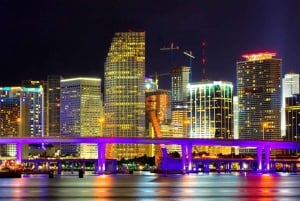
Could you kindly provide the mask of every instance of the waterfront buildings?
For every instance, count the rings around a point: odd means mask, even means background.
[[[27,136],[42,137],[44,136],[44,91],[42,86],[36,87],[23,87],[19,86],[17,87],[1,87],[0,90],[0,136],[5,137],[23,137]],[[1,145],[1,156],[15,156],[16,152],[16,148],[15,145],[5,144],[7,145]],[[28,147],[24,151],[24,153],[28,153]]]
[[[117,32],[114,36],[106,59],[104,73],[104,99],[105,121],[105,136],[132,137],[143,137],[147,135],[145,132],[145,53],[145,32]],[[107,152],[107,157],[119,159],[124,158],[132,158],[140,156],[146,153],[146,147],[142,145],[121,145],[117,145],[108,147]]]
[[[47,76],[47,87],[46,94],[47,92],[46,98],[47,96],[46,103],[45,117],[46,119],[46,135],[51,137],[56,136],[60,136],[60,80],[63,79],[62,76],[56,75],[51,75]]]
[[[276,53],[272,52],[260,52],[262,53],[245,54],[241,56],[246,60],[236,62],[237,70],[237,93],[238,99],[239,119],[238,123],[239,127],[239,139],[258,139],[281,140],[280,129],[281,92],[281,76],[282,60],[278,58],[275,58]]]
[[[285,109],[286,105],[286,98],[293,97],[293,95],[298,94],[300,94],[300,75],[296,73],[286,73],[282,80],[282,98],[281,117],[281,135],[282,137],[286,136],[286,113]]]
[[[214,81],[204,80],[206,81],[192,83],[188,85],[189,95],[189,105],[188,116],[190,124],[189,131],[189,137],[194,138],[212,138],[233,139],[233,86],[231,82],[221,81]],[[207,146],[204,151],[208,152],[214,155],[218,154],[218,152],[223,154],[227,154],[231,153],[231,150],[218,150],[211,147],[209,151]]]
[[[103,116],[103,109],[101,90],[101,78],[77,77],[76,78],[62,79],[60,87],[61,88],[60,97],[61,106],[60,113],[60,133],[62,137],[74,137],[78,136],[82,137],[87,136],[101,136],[101,128],[100,121]],[[65,143],[62,147],[62,154],[65,154],[79,156],[82,158],[97,158],[97,145],[89,144],[83,144],[77,145],[71,144],[67,145]]]
[[[286,117],[286,133],[285,140],[290,141],[300,141],[300,123],[299,125],[300,119],[300,94],[295,94],[290,97],[287,97],[286,100],[286,105],[285,109]]]

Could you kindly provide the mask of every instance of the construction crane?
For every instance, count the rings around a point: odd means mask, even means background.
[[[155,86],[157,90],[158,88],[158,77],[165,76],[167,76],[171,74],[169,73],[162,73],[158,74],[156,71],[155,74],[151,75],[148,76],[155,79]]]
[[[190,83],[192,80],[192,59],[196,59],[195,58],[192,53],[192,51],[184,51],[183,54],[189,57],[189,64],[191,69],[190,70]]]
[[[159,49],[162,51],[171,51],[171,68],[173,65],[173,51],[175,50],[179,50],[179,46],[174,46],[174,45],[173,41],[170,46],[171,47],[164,47]]]

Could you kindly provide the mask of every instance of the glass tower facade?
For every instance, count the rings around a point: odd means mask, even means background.
[[[40,137],[44,136],[44,91],[42,86],[36,88],[30,87],[0,87],[0,120],[1,118],[0,127],[0,135],[4,137],[22,137],[29,136]],[[15,145],[3,145],[2,148],[3,154],[6,156],[11,156],[15,155],[16,148]],[[22,150],[24,155],[29,150],[25,149],[27,150]]]
[[[272,52],[263,52],[261,53],[246,54],[241,56],[246,60],[237,62],[237,90],[239,114],[239,139],[258,139],[281,140],[280,129],[281,92],[281,72],[282,60],[274,57],[276,54]]]
[[[49,136],[59,136],[60,134],[60,81],[63,77],[55,75],[51,75],[47,77],[47,93],[46,98],[47,96],[46,103],[46,135]]]
[[[189,137],[194,138],[212,138],[233,139],[233,86],[231,82],[217,81],[204,81],[197,83],[192,83],[188,86],[189,92],[189,110],[188,115],[190,123]]]
[[[61,79],[61,110],[60,112],[61,116],[60,120],[61,130],[61,137],[92,136],[100,136],[101,130],[101,126],[99,122],[102,116],[101,109],[102,105],[101,86],[101,78],[90,78],[78,77],[80,78]],[[62,154],[68,154],[82,157],[83,158],[97,158],[97,145],[91,144],[84,144],[76,145],[71,144],[67,145],[62,145]]]
[[[142,137],[146,136],[145,129],[145,32],[119,32],[114,35],[105,63],[104,86],[104,99],[105,121],[105,135],[112,137],[116,136],[121,137]],[[145,146],[141,145],[125,145],[118,144],[109,146],[107,152],[107,157],[119,159],[124,158],[132,158],[143,155],[145,152]]]
[[[296,94],[300,94],[300,88],[299,90],[300,84],[300,75],[295,73],[287,73],[289,74],[285,74],[284,78],[282,80],[282,94],[281,119],[281,136],[286,136],[286,115],[285,111],[286,103],[286,98],[291,97]]]

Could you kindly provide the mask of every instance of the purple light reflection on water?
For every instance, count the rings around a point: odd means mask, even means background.
[[[126,174],[122,175],[114,175],[86,176],[82,179],[77,176],[56,176],[52,179],[45,176],[36,175],[31,177],[26,177],[18,179],[0,179],[0,199],[7,200],[55,200],[138,200],[235,200],[299,200],[300,194],[300,175],[280,174],[203,174],[169,175],[141,175],[137,174],[129,175]]]

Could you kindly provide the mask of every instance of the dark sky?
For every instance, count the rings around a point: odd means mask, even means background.
[[[205,53],[207,60],[206,69],[207,77],[213,80],[224,80],[236,82],[235,74],[236,62],[241,59],[240,55],[244,53],[262,51],[276,51],[278,57],[283,59],[283,73],[290,71],[299,72],[300,66],[300,0],[294,0],[154,0],[68,0],[38,0],[34,1],[26,0],[19,1],[9,0],[0,0],[0,7],[0,83],[18,83],[22,80],[30,79],[43,80],[50,74],[58,74],[66,77],[82,75],[103,77],[104,63],[114,32],[133,31],[146,31],[146,75],[170,72],[172,63],[176,65],[189,65],[189,58],[182,53],[186,50],[192,51],[195,57],[192,64],[193,74],[193,81],[200,81],[202,69],[201,61],[202,51],[201,45],[202,41],[206,41]],[[173,61],[171,61],[171,51],[160,51],[161,47],[169,47],[172,42],[179,46],[179,50],[173,52]],[[160,82],[166,88],[169,77],[161,77]]]

